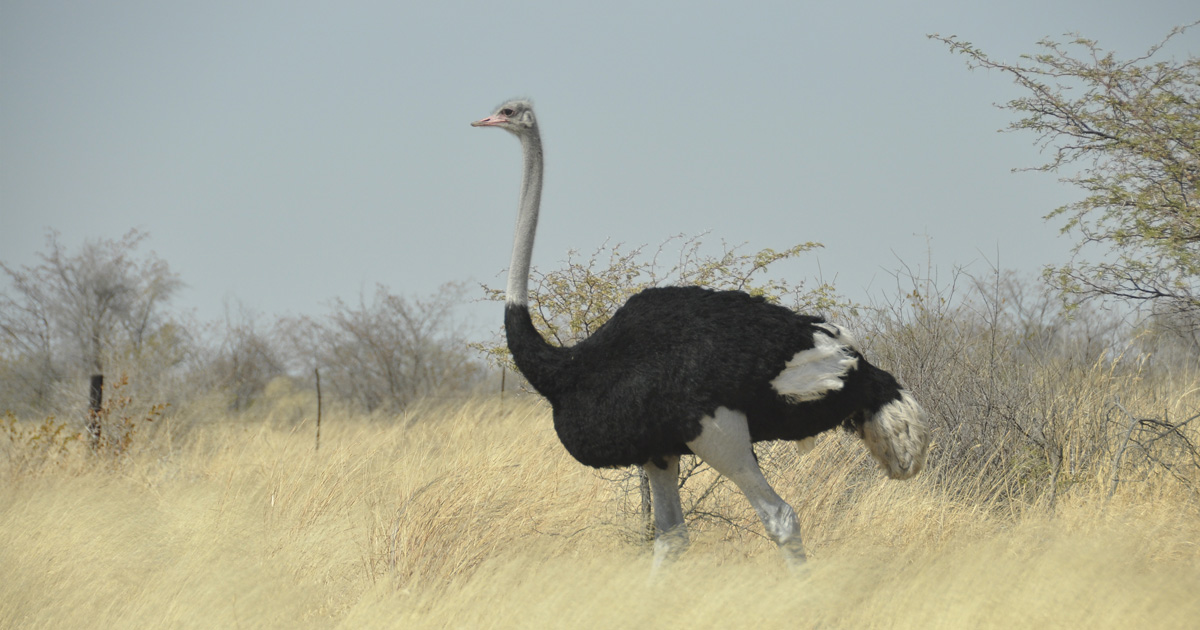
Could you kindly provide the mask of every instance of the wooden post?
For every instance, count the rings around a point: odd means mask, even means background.
[[[314,372],[316,381],[317,405],[316,428],[316,435],[315,450],[319,452],[322,404],[319,368],[314,368]]]
[[[86,428],[89,434],[91,447],[95,449],[99,447],[102,433],[101,416],[104,378],[102,374],[95,374],[91,376],[89,394],[89,409],[86,422]]]

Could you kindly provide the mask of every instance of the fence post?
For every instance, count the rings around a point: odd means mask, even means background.
[[[93,449],[99,448],[102,433],[101,418],[103,391],[103,382],[104,378],[102,374],[93,374],[90,379],[89,400],[89,409],[86,422],[86,428],[90,437],[90,444]]]
[[[319,368],[314,368],[314,371],[316,383],[317,405],[316,428],[316,432],[315,451],[319,451],[322,405],[321,388],[320,383]]]

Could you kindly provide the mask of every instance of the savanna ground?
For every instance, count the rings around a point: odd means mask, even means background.
[[[1197,407],[1193,374],[1152,376],[1099,364],[1090,370],[1047,374],[1049,395],[1070,403],[1056,436],[1065,447],[1049,492],[1046,467],[1024,447],[989,443],[956,455],[948,429],[938,429],[927,472],[908,482],[888,481],[876,470],[856,437],[840,433],[823,435],[814,451],[799,458],[788,444],[762,445],[759,454],[777,490],[797,508],[811,558],[803,576],[790,576],[743,498],[701,466],[683,485],[694,545],[661,581],[648,582],[650,561],[636,483],[618,472],[597,473],[574,462],[556,442],[547,406],[535,397],[469,398],[420,404],[400,417],[325,411],[317,451],[311,395],[280,381],[252,410],[235,415],[200,402],[141,424],[132,440],[97,454],[53,425],[9,418],[0,446],[4,483],[0,485],[0,628],[527,628],[739,628],[1194,628],[1200,616],[1200,505],[1195,468],[1184,459],[1139,458],[1125,420],[1089,424],[1088,418],[1183,417]],[[1108,446],[1089,450],[1074,441],[1085,438]]]
[[[744,499],[708,469],[685,460],[682,493],[694,545],[657,581],[649,582],[649,545],[637,478],[626,471],[591,471],[573,462],[556,442],[546,405],[534,397],[463,396],[486,373],[450,319],[446,295],[411,301],[382,287],[356,304],[335,300],[327,317],[280,318],[269,334],[246,308],[214,328],[164,308],[182,280],[154,255],[134,256],[145,234],[89,242],[72,254],[49,232],[41,265],[0,268],[13,287],[0,294],[0,412],[0,471],[0,628],[542,628],[1195,628],[1200,626],[1200,305],[1196,237],[1197,60],[1150,61],[1162,44],[1127,62],[1085,38],[1041,41],[1042,53],[1009,65],[956,38],[932,35],[977,67],[1008,72],[1029,95],[1000,106],[1017,116],[1008,130],[1034,132],[1051,159],[1031,170],[1060,173],[1087,196],[1050,213],[1078,238],[1071,264],[1049,270],[1033,288],[996,268],[989,277],[954,276],[949,286],[901,269],[892,299],[862,310],[839,299],[832,285],[804,286],[750,277],[817,244],[776,252],[703,254],[698,238],[683,241],[675,267],[613,245],[555,272],[532,274],[538,323],[564,344],[595,329],[634,289],[673,282],[750,290],[804,310],[838,315],[859,337],[870,360],[897,375],[930,412],[934,438],[926,471],[908,483],[884,480],[852,435],[827,435],[803,458],[787,444],[762,445],[757,453],[769,479],[798,512],[811,559],[801,575],[789,575]],[[103,440],[83,437],[82,381],[99,370],[118,380],[102,414]],[[314,388],[304,383],[310,371],[333,400],[325,411],[319,450],[315,447]],[[499,359],[502,346],[476,345]],[[1173,29],[1164,42],[1195,26]]]

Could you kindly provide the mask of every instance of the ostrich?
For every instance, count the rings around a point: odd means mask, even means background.
[[[530,264],[539,211],[543,177],[543,153],[537,122],[530,102],[517,99],[503,103],[489,116],[471,124],[476,127],[498,127],[515,135],[522,144],[524,163],[517,222],[506,294],[505,326],[508,345],[516,364],[531,386],[552,404],[554,430],[571,456],[590,467],[644,466],[651,488],[655,528],[653,567],[657,569],[687,548],[688,538],[678,490],[679,456],[692,453],[734,482],[747,497],[789,566],[797,569],[806,559],[796,512],[770,486],[759,467],[751,444],[766,440],[795,440],[802,449],[814,436],[839,425],[861,437],[880,466],[891,478],[904,479],[918,473],[924,464],[929,438],[924,411],[892,375],[868,363],[847,332],[817,316],[803,315],[740,291],[717,291],[694,286],[649,288],[634,295],[589,337],[570,347],[551,346],[533,326],[527,302]]]

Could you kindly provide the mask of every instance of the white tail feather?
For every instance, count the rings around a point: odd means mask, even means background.
[[[907,390],[901,390],[899,399],[885,405],[870,419],[863,423],[861,435],[871,453],[889,477],[896,479],[906,479],[918,473],[924,466],[930,439],[930,433],[924,411]]]

